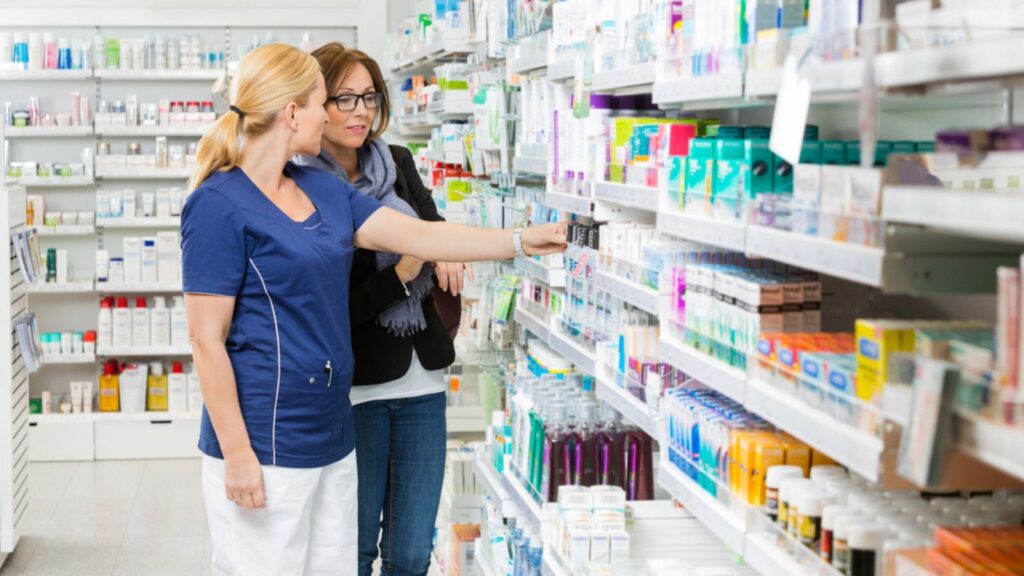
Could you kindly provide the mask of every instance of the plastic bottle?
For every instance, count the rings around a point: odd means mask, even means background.
[[[98,410],[101,412],[116,412],[120,411],[119,368],[116,360],[110,359],[104,364],[103,373],[99,378],[98,395]]]
[[[188,411],[188,379],[185,373],[181,362],[173,362],[172,365],[171,373],[168,377],[167,392],[167,407],[168,411],[176,413],[183,413]]]
[[[189,346],[188,335],[187,318],[183,296],[175,296],[173,299],[173,307],[170,313],[170,320],[171,346],[175,348],[185,348]]]
[[[624,458],[624,437],[619,425],[619,414],[611,405],[605,404],[602,407],[602,422],[596,431],[593,445],[595,466],[597,474],[597,484],[624,487]]]
[[[564,466],[565,440],[567,409],[564,404],[555,404],[550,407],[545,421],[542,460],[541,498],[543,502],[556,502],[560,486],[567,483],[567,471]]]
[[[528,557],[528,563],[527,576],[541,576],[542,572],[541,570],[542,564],[543,546],[541,540],[537,535],[531,535],[528,541],[527,553]]]
[[[146,411],[168,411],[168,377],[164,372],[163,365],[159,362],[151,362],[149,368],[149,374],[147,379],[146,398]]]
[[[146,411],[148,382],[148,365],[143,363],[125,363],[122,367],[119,381],[121,411],[125,413],[140,413]]]
[[[114,300],[111,296],[101,299],[97,327],[97,345],[100,350],[108,348],[112,345],[112,309],[114,304]]]
[[[112,312],[112,345],[115,347],[132,347],[132,322],[131,311],[128,307],[128,301],[126,297],[118,297],[116,301],[116,307]]]
[[[640,500],[653,500],[654,490],[653,449],[651,437],[639,429],[630,429],[626,434],[625,442],[626,446],[626,466],[625,487],[627,500],[633,501]]]
[[[153,298],[153,307],[149,310],[150,316],[150,345],[154,347],[170,347],[170,311],[166,306],[166,300],[161,295]]]
[[[135,307],[132,311],[132,335],[131,339],[133,347],[146,347],[150,346],[150,312],[147,306],[147,302],[145,297],[137,297]]]

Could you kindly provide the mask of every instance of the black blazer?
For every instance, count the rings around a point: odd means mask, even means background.
[[[410,366],[414,347],[424,369],[433,370],[445,368],[455,361],[454,346],[436,310],[432,296],[428,295],[421,303],[427,328],[409,337],[396,337],[377,323],[378,313],[407,298],[404,288],[393,266],[377,271],[376,252],[358,248],[354,254],[351,276],[350,309],[355,366],[353,386],[385,383],[405,376]],[[424,221],[441,221],[432,197],[424,188],[410,151],[402,146],[390,146],[397,168],[395,190],[398,196],[409,203]]]

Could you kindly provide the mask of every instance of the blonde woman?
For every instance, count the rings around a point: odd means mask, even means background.
[[[213,573],[243,576],[355,574],[357,563],[357,481],[352,410],[348,396],[353,373],[349,304],[349,276],[355,247],[410,255],[425,261],[470,261],[555,252],[565,247],[564,225],[547,225],[514,231],[481,229],[411,218],[384,206],[326,172],[289,163],[293,155],[318,155],[327,118],[325,81],[315,58],[287,45],[268,45],[253,51],[240,64],[232,87],[231,112],[223,116],[200,143],[197,170],[182,217],[183,281],[194,357],[205,399],[199,446],[204,455],[204,488],[213,548]]]

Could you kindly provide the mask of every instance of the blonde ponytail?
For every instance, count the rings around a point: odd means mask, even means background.
[[[230,111],[223,115],[200,140],[197,151],[197,168],[189,183],[189,191],[196,189],[214,172],[231,170],[240,162],[245,139],[258,137],[268,131],[273,125],[279,111],[290,102],[305,106],[317,83],[321,68],[316,59],[295,47],[283,44],[269,44],[253,50],[240,62],[232,83],[230,104],[243,114]]]

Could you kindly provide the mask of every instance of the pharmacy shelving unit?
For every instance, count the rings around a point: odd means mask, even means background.
[[[463,39],[454,39],[451,38],[432,42],[411,55],[392,65],[389,69],[393,75],[411,75],[428,72],[438,65],[448,62],[461,60],[478,49],[478,45]]]
[[[10,138],[57,138],[88,137],[94,134],[92,126],[42,126],[10,127],[5,128],[5,137]]]
[[[545,177],[547,174],[547,165],[548,163],[546,158],[534,158],[523,156],[516,156],[513,161],[513,168],[517,173],[528,176]]]
[[[553,268],[546,266],[540,261],[531,257],[517,257],[515,261],[516,269],[542,282],[552,288],[564,288],[566,284],[566,272],[564,268]]]
[[[861,246],[669,209],[659,202],[664,193],[649,187],[593,182],[585,186],[586,196],[571,196],[549,186],[544,204],[561,211],[603,220],[601,206],[616,205],[654,214],[658,232],[669,236],[785,263],[891,294],[927,295],[992,292],[996,266],[1018,264],[1024,235],[1018,223],[1024,220],[1024,201],[1016,190],[973,190],[968,192],[936,188],[886,186],[882,199],[879,246]],[[877,433],[862,431],[743,371],[716,360],[664,333],[659,343],[659,358],[685,372],[868,479],[887,484],[892,478],[894,428],[886,421]],[[932,95],[952,96],[1014,85],[1024,73],[1024,63],[1013,55],[1024,38],[1018,34],[941,47],[879,54],[874,61],[875,85],[882,101],[929,109]],[[593,75],[591,88],[599,94],[651,94],[655,103],[666,109],[761,113],[756,123],[764,123],[762,107],[772,107],[779,95],[782,77],[780,69],[742,69],[713,76],[667,80],[656,78],[655,64]],[[778,547],[772,536],[759,530],[746,512],[726,506],[666,460],[659,465],[660,484],[761,575],[833,575],[829,567],[803,561]],[[958,449],[1014,478],[1024,480],[1024,461],[1018,448],[1024,440],[1022,431],[961,414],[957,426],[964,431]],[[801,74],[813,86],[812,103],[858,104],[866,68],[863,60],[822,61],[812,56],[802,63]],[[530,311],[517,306],[515,321],[585,371],[594,374],[592,355],[561,332],[554,321],[545,321]],[[601,399],[615,406],[628,421],[659,436],[657,414],[597,367],[596,392]],[[577,65],[570,59],[545,62],[539,55],[522,54],[508,63],[514,74],[545,74],[548,80],[561,83],[571,80]],[[659,311],[657,294],[598,268],[595,284],[655,314]],[[546,175],[547,163],[516,157],[514,169],[521,174]],[[820,124],[835,122],[826,110]]]
[[[26,289],[13,243],[8,240],[8,255],[0,272],[0,293],[5,295],[0,301],[0,527],[0,562],[14,550],[21,536],[29,500],[28,468],[29,456],[28,422],[29,390],[28,374],[15,331],[15,323],[28,312]],[[9,236],[25,227],[26,194],[24,188],[6,187],[0,184],[4,199],[0,204],[0,224]]]

